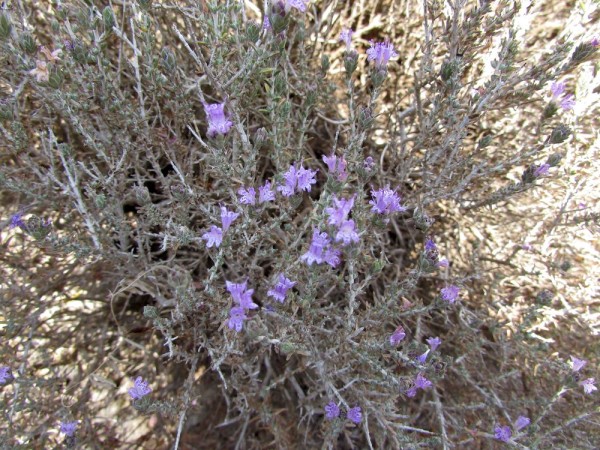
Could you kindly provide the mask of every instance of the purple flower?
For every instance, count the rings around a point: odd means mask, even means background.
[[[134,382],[134,387],[128,390],[129,394],[133,400],[137,400],[149,394],[152,390],[148,385],[148,383],[141,378],[143,377],[137,377]]]
[[[334,207],[330,207],[325,209],[325,213],[329,215],[329,219],[328,224],[333,225],[339,228],[346,221],[349,214],[354,204],[355,195],[347,200],[343,198],[339,200],[334,195],[333,199]]]
[[[564,82],[553,82],[550,89],[552,94],[553,99],[556,99],[561,96],[564,92],[566,87]]]
[[[223,236],[223,231],[218,227],[212,225],[210,231],[204,234],[201,238],[207,241],[207,248],[214,246],[218,248],[222,242]]]
[[[295,192],[296,188],[298,175],[297,176],[297,171],[295,165],[291,165],[289,169],[284,175],[285,185],[281,185],[276,188],[281,192],[284,197],[288,197],[292,196]]]
[[[302,0],[287,0],[287,5],[289,5],[286,9],[286,11],[289,10],[289,6],[290,6],[304,13],[306,10],[306,5],[304,1]]]
[[[425,248],[426,252],[433,252],[437,251],[437,247],[435,243],[432,238],[427,238],[427,239],[425,243]]]
[[[14,378],[10,367],[6,366],[2,366],[1,368],[0,366],[0,384],[5,384],[8,382],[12,381]]]
[[[297,170],[295,165],[292,165],[288,171],[284,174],[285,184],[277,187],[278,190],[286,197],[292,196],[297,190],[301,190],[311,192],[311,185],[316,183],[316,179],[314,178],[317,172],[312,170],[301,167]]]
[[[346,45],[346,49],[349,53],[350,52],[351,48],[351,40],[353,32],[353,30],[344,28],[341,33],[340,36],[339,40],[344,42]]]
[[[444,268],[449,266],[449,264],[448,260],[444,258],[444,259],[439,260],[437,264],[438,267],[444,267]]]
[[[240,307],[232,307],[230,311],[230,317],[228,323],[228,328],[236,330],[234,331],[239,332],[242,330],[244,322],[247,318],[245,311],[243,307],[239,306]]]
[[[509,426],[497,426],[495,429],[495,438],[501,441],[505,442],[509,442],[512,436],[512,434],[511,430]]]
[[[371,48],[367,50],[368,61],[374,61],[376,68],[381,69],[385,69],[387,66],[389,60],[394,57],[399,55],[394,51],[393,44],[389,42],[377,43],[371,42]]]
[[[279,274],[279,280],[275,287],[267,292],[267,295],[274,298],[277,302],[284,303],[288,290],[293,287],[296,283],[287,278],[283,274]]]
[[[225,116],[224,109],[225,103],[209,104],[203,103],[204,109],[208,119],[209,126],[207,134],[210,138],[214,138],[218,134],[225,135],[234,124]]]
[[[323,258],[325,262],[335,269],[340,262],[341,252],[338,248],[328,247],[326,250]]]
[[[590,394],[598,388],[595,385],[595,379],[593,378],[589,378],[584,380],[579,383],[583,388],[586,394]]]
[[[324,254],[325,248],[330,244],[330,240],[326,232],[321,233],[316,227],[313,232],[312,242],[309,248],[309,251],[300,257],[301,261],[306,262],[309,266],[316,262],[317,264],[321,264],[324,260]]]
[[[569,111],[573,109],[576,103],[573,94],[569,94],[565,96],[564,96],[560,103],[561,108],[566,111]]]
[[[416,386],[412,386],[411,388],[406,391],[406,395],[411,398],[415,397],[418,389],[417,388]]]
[[[343,241],[343,245],[347,245],[353,242],[355,243],[359,241],[359,237],[355,229],[355,222],[352,220],[345,220],[341,225],[335,238],[335,242]]]
[[[432,386],[432,383],[428,380],[426,379],[422,373],[418,373],[413,386],[409,389],[406,391],[406,395],[411,398],[415,396],[418,391],[418,389],[424,389],[428,388]]]
[[[428,388],[432,386],[432,382],[426,379],[422,373],[418,373],[418,374],[415,380],[415,385],[417,388],[424,389]]]
[[[231,224],[240,214],[241,213],[237,213],[230,211],[228,211],[226,207],[221,207],[221,213],[222,227],[223,233],[227,231]]]
[[[402,326],[398,326],[394,333],[390,336],[389,341],[392,346],[396,346],[405,338],[406,334],[404,329]]]
[[[226,287],[229,292],[236,303],[245,310],[254,309],[258,308],[258,305],[254,303],[252,299],[253,289],[246,289],[247,285],[247,282],[237,284],[226,281]]]
[[[442,289],[441,290],[441,295],[443,300],[447,301],[452,304],[458,299],[459,292],[460,290],[457,286],[451,285],[447,287]]]
[[[60,432],[66,435],[67,436],[71,437],[74,435],[77,428],[78,422],[76,421],[72,421],[74,422],[61,422],[60,427]]]
[[[421,364],[424,364],[426,361],[427,357],[431,350],[429,348],[426,352],[421,355],[418,356],[417,359]]]
[[[256,192],[254,188],[253,187],[247,188],[243,187],[238,190],[238,195],[240,195],[240,200],[239,198],[240,203],[244,204],[255,205],[256,201]]]
[[[259,204],[275,200],[275,194],[272,189],[271,187],[271,183],[270,181],[266,181],[264,185],[260,187],[259,188]]]
[[[439,346],[441,343],[441,339],[437,337],[431,337],[426,340],[426,341],[431,348],[431,351],[435,351]]]
[[[539,177],[547,174],[550,168],[550,166],[548,163],[544,163],[535,169],[534,174],[535,177]]]
[[[346,171],[346,167],[347,163],[343,157],[338,158],[334,153],[330,156],[323,156],[323,160],[326,164],[330,173],[336,175],[338,181],[345,181],[349,175]]]
[[[265,15],[263,21],[263,28],[264,30],[268,30],[271,29],[271,25],[267,15]]]
[[[524,428],[528,426],[531,422],[529,418],[524,416],[519,416],[516,421],[515,420],[514,427],[515,431],[519,431]]]
[[[11,217],[9,228],[13,229],[17,227],[24,229],[26,226],[22,219],[23,215],[24,214],[20,212],[15,214]]]
[[[583,368],[587,363],[587,361],[582,359],[579,359],[571,355],[570,357],[572,361],[572,370],[573,372],[577,372]]]
[[[331,420],[332,419],[339,417],[340,413],[340,409],[338,405],[335,402],[331,401],[330,403],[325,406],[326,418]]]
[[[353,422],[353,423],[358,424],[360,423],[362,419],[362,415],[361,408],[357,406],[356,407],[350,408],[347,413],[347,418]]]
[[[311,185],[317,183],[315,178],[317,171],[315,171],[301,167],[300,168],[297,173],[297,183],[298,189],[309,192],[311,191]]]
[[[590,45],[594,46],[592,47],[596,47],[600,46],[600,38],[598,36],[594,36],[590,41]]]
[[[390,214],[394,212],[402,212],[406,210],[406,208],[400,205],[400,198],[396,192],[392,190],[388,187],[380,189],[376,191],[372,190],[371,192],[373,199],[369,203],[373,205],[372,212],[380,214]]]
[[[374,159],[370,156],[368,156],[364,161],[364,166],[365,170],[369,171],[373,168],[375,164]]]

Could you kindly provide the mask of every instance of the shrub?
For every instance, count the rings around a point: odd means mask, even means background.
[[[552,294],[538,295],[515,328],[497,317],[498,301],[482,294],[493,288],[476,254],[461,248],[453,220],[478,220],[487,207],[501,215],[503,205],[534,200],[533,194],[561,169],[561,163],[580,124],[570,119],[579,102],[570,81],[596,57],[598,42],[583,34],[577,41],[557,37],[538,43],[521,24],[532,17],[526,6],[504,1],[409,4],[401,11],[392,1],[388,18],[377,2],[359,5],[290,0],[255,6],[247,2],[106,2],[75,0],[30,6],[14,4],[0,16],[3,154],[0,181],[6,203],[14,206],[3,233],[5,341],[2,348],[5,424],[3,438],[7,445],[124,446],[132,407],[165,423],[135,438],[158,446],[192,444],[194,448],[437,448],[503,441],[525,448],[571,445],[594,448],[593,434],[585,442],[574,440],[589,429],[595,385],[592,370],[569,365],[531,339],[539,312],[553,303]],[[509,261],[497,267],[506,277],[517,268]],[[100,420],[109,406],[119,420]],[[406,26],[394,31],[398,17]]]

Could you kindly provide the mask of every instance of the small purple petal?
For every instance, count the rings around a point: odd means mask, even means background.
[[[336,418],[339,417],[340,413],[340,409],[338,405],[335,402],[331,401],[330,403],[325,406],[326,418],[331,420]]]
[[[359,424],[362,420],[362,415],[361,408],[357,406],[357,407],[350,408],[347,413],[347,418],[356,424]]]
[[[509,442],[512,436],[512,434],[511,430],[509,426],[497,426],[495,429],[495,438],[501,441],[505,442]]]
[[[524,428],[528,426],[531,422],[529,418],[524,416],[519,416],[515,422],[514,427],[516,431],[519,431]]]

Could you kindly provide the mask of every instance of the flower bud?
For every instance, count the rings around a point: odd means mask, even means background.
[[[359,122],[360,126],[364,129],[368,129],[372,124],[374,120],[373,113],[371,109],[362,106],[359,112]]]
[[[267,138],[267,132],[265,128],[261,126],[256,132],[254,138],[254,146],[255,150],[259,150],[264,144]]]
[[[52,71],[49,76],[48,81],[49,86],[55,89],[59,89],[62,85],[63,81],[63,75],[61,71],[59,70],[52,70]]]
[[[168,47],[164,47],[162,51],[161,60],[161,65],[165,70],[166,72],[171,73],[175,70],[177,66],[177,62],[176,57],[173,51]]]
[[[330,64],[329,57],[325,54],[321,56],[321,69],[322,73],[326,74],[328,70],[330,66]]]
[[[37,216],[32,216],[27,222],[25,230],[27,233],[39,241],[44,239],[51,231],[51,224],[49,220],[44,220]]]
[[[33,55],[37,52],[38,48],[34,38],[28,33],[24,33],[21,37],[19,43],[20,48],[28,55]]]
[[[532,183],[537,179],[536,174],[537,166],[533,164],[534,165],[531,165],[522,173],[521,178],[522,182],[526,184],[531,183]]]
[[[0,102],[0,120],[4,121],[5,120],[7,121],[12,120],[13,116],[13,107],[9,100],[7,99],[1,99]]]
[[[551,144],[559,144],[565,142],[568,138],[570,136],[571,132],[570,128],[563,124],[559,124],[558,126],[553,129],[549,138]]]
[[[148,10],[151,8],[153,1],[154,0],[138,0],[138,2],[140,6],[143,10]]]
[[[276,1],[271,7],[268,16],[269,21],[271,25],[273,32],[277,35],[285,31],[288,25],[289,19],[286,14],[285,7],[285,3],[282,1]]]
[[[487,147],[492,141],[493,140],[493,136],[491,135],[486,135],[482,137],[478,144],[478,149],[482,149]]]
[[[0,39],[5,40],[10,36],[12,29],[12,24],[7,14],[1,13],[0,16]]]
[[[352,50],[350,51],[345,53],[344,61],[344,65],[346,72],[346,76],[350,77],[356,69],[358,64],[358,54],[356,51]]]
[[[542,116],[544,120],[550,118],[554,116],[558,110],[558,107],[555,102],[551,101],[545,108]]]
[[[158,310],[156,307],[152,306],[144,306],[144,308],[143,313],[144,317],[151,319],[156,319],[159,317]]]
[[[376,88],[382,85],[387,75],[387,71],[385,69],[381,68],[375,68],[372,73],[371,75],[371,79],[374,86]]]
[[[111,31],[116,22],[112,8],[109,6],[107,6],[103,9],[102,14],[103,20],[105,28],[107,31]]]
[[[555,154],[550,155],[546,162],[549,166],[554,167],[558,166],[558,165],[562,159],[563,155],[558,153],[553,153]]]
[[[247,26],[246,29],[245,36],[247,41],[253,43],[259,40],[261,30],[261,26],[255,22],[254,21],[250,21]]]
[[[571,60],[571,64],[577,64],[582,62],[586,60],[596,52],[597,50],[596,46],[589,42],[585,42],[579,44],[574,51]]]

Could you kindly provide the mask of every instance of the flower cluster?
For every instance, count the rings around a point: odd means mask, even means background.
[[[335,268],[340,262],[340,250],[331,246],[331,240],[326,232],[322,232],[315,228],[313,232],[313,236],[311,244],[308,251],[300,257],[301,261],[306,262],[309,266],[315,263],[320,264],[324,262]]]
[[[230,311],[230,316],[228,324],[230,329],[235,329],[236,333],[242,330],[244,322],[247,318],[246,311],[253,309],[257,309],[258,305],[254,303],[252,299],[253,289],[247,289],[247,282],[238,284],[226,281],[226,287],[237,306],[232,307]]]
[[[595,385],[595,378],[588,378],[579,382],[579,385],[583,387],[583,389],[586,394],[590,394],[598,389]],[[587,363],[587,361],[570,355],[572,368],[573,373],[578,373]]]
[[[393,44],[389,42],[381,42],[377,43],[371,42],[371,47],[367,51],[367,57],[368,61],[373,61],[377,69],[386,69],[388,63],[391,58],[398,56],[393,47]]]
[[[501,441],[505,442],[509,442],[512,437],[512,431],[510,426],[499,426],[499,425],[495,427],[495,438]],[[517,432],[526,427],[530,424],[530,418],[523,416],[519,416],[514,424],[514,431]]]
[[[349,174],[346,171],[346,167],[347,163],[343,157],[338,157],[334,154],[328,156],[324,155],[322,158],[328,168],[329,173],[336,176],[337,180],[342,182],[346,180]]]
[[[202,234],[202,239],[207,241],[207,248],[214,246],[218,248],[221,245],[224,233],[228,230],[233,221],[241,214],[230,211],[225,207],[221,207],[221,216],[222,228],[212,225],[209,231],[203,235]]]
[[[287,291],[293,287],[296,283],[285,277],[284,274],[279,274],[279,280],[274,287],[274,288],[268,291],[267,295],[273,298],[280,303],[284,303],[287,293]]]
[[[553,101],[558,101],[560,96],[564,97],[558,102],[563,110],[568,111],[573,109],[575,105],[574,95],[572,94],[563,95],[566,87],[564,82],[553,82],[550,89],[551,91]]]
[[[325,417],[330,420],[334,419],[339,417],[341,412],[339,406],[335,402],[331,401],[330,403],[325,406]],[[346,418],[356,424],[361,423],[362,419],[362,412],[361,407],[357,406],[349,409],[346,414]]]
[[[148,382],[144,381],[141,377],[137,377],[134,381],[134,386],[127,391],[133,400],[137,400],[142,398],[152,392],[152,389],[148,386]]]
[[[406,211],[406,208],[400,204],[400,196],[394,191],[387,186],[376,191],[372,189],[371,194],[373,198],[369,203],[373,206],[371,210],[373,213],[389,215],[395,212],[402,212]]]
[[[337,227],[337,233],[335,237],[335,242],[342,242],[344,246],[354,243],[359,242],[359,237],[356,231],[354,220],[347,218],[354,204],[355,195],[349,199],[339,199],[334,195],[333,200],[334,206],[326,208],[325,211],[329,218],[328,224]]]
[[[214,138],[219,134],[221,135],[225,135],[233,125],[233,124],[225,114],[224,109],[225,103],[221,103],[211,104],[203,103],[204,108],[208,121],[209,125],[207,133],[207,137]]]
[[[255,205],[257,201],[256,196],[256,190],[252,187],[247,188],[243,187],[238,190],[239,200],[241,204]],[[275,194],[272,189],[270,181],[266,181],[263,186],[259,186],[258,204],[261,204],[275,200]]]
[[[290,197],[296,193],[302,191],[311,192],[311,185],[316,184],[316,178],[315,178],[317,171],[306,169],[302,166],[298,169],[294,163],[284,175],[285,183],[277,187],[277,190],[281,192],[283,196]]]

